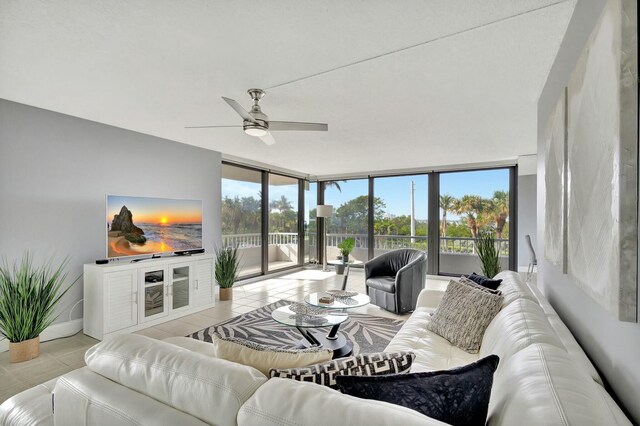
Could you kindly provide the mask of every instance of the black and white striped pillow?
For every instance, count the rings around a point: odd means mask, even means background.
[[[301,368],[281,369],[270,369],[269,373],[269,377],[287,378],[300,381],[311,382],[331,387],[335,387],[336,383],[335,376],[342,375],[373,376],[391,374],[408,373],[416,355],[412,352],[399,351],[401,352],[384,352],[369,354],[361,354],[350,357],[338,359]]]

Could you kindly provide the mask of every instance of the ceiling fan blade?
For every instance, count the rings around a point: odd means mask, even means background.
[[[190,129],[207,128],[216,128],[235,127],[244,127],[241,125],[204,125],[202,126],[185,126],[186,129]]]
[[[232,99],[223,96],[222,99],[226,102],[245,120],[250,121],[254,123],[258,123],[257,122],[250,113],[243,108],[238,102]]]
[[[320,123],[294,122],[286,121],[269,121],[269,130],[278,131],[328,131],[328,124]]]
[[[259,137],[264,143],[270,146],[271,145],[275,144],[276,141],[275,140],[269,131],[263,136]]]

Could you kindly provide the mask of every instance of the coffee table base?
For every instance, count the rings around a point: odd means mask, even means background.
[[[335,359],[351,355],[353,351],[353,344],[345,338],[343,334],[338,334],[333,338],[327,338],[326,335],[312,332],[303,328],[297,327],[304,338],[297,344],[296,348],[307,348],[320,346],[324,348],[333,350],[333,359]]]

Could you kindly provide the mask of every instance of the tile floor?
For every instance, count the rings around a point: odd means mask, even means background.
[[[305,295],[312,292],[341,287],[343,276],[330,272],[323,272],[319,269],[306,269],[281,276],[234,287],[234,299],[230,301],[216,301],[215,307],[136,332],[143,335],[158,339],[174,336],[183,336],[282,299],[293,301],[302,301]],[[73,370],[84,366],[84,352],[99,341],[80,333],[70,337],[42,343],[40,357],[23,363],[13,364],[8,363],[8,352],[0,353],[0,403],[19,392]],[[362,269],[353,268],[350,272],[347,286],[348,290],[364,292],[364,274]],[[372,304],[352,310],[355,312],[397,318],[405,318],[409,315],[399,316],[383,310]],[[427,288],[444,290],[448,281],[440,279],[427,278]]]

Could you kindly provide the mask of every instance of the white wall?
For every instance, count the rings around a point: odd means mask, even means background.
[[[563,275],[561,270],[546,261],[543,250],[545,219],[543,207],[545,203],[544,195],[544,127],[572,72],[590,34],[605,4],[605,0],[583,0],[578,1],[568,29],[538,103],[538,189],[537,200],[538,262],[539,266],[538,284],[580,343],[631,416],[636,422],[640,422],[640,368],[638,364],[640,349],[640,324],[636,323],[621,322],[577,287],[567,275]],[[629,3],[636,0],[623,0]]]
[[[57,260],[70,256],[69,278],[82,274],[82,264],[106,258],[105,195],[110,194],[203,200],[203,244],[209,253],[220,240],[220,179],[221,157],[219,153],[56,113],[0,99],[0,254],[10,260],[19,259],[25,249],[35,253],[38,262],[55,254]],[[82,303],[69,315],[70,306],[82,298],[82,283],[81,279],[61,302],[59,322],[82,317]]]
[[[529,249],[525,239],[525,235],[530,235],[535,249],[537,238],[537,217],[536,204],[537,188],[536,175],[520,175],[518,178],[518,236],[517,240],[518,246],[518,260],[517,264],[519,268],[527,267],[529,263]]]

